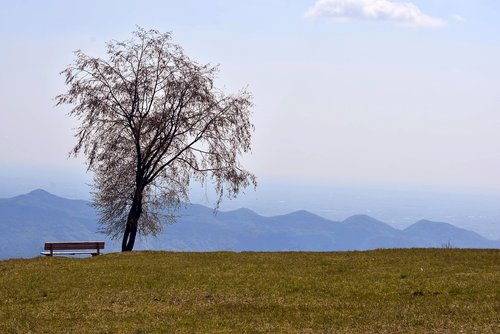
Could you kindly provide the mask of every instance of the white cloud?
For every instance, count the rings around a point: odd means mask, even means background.
[[[466,21],[466,19],[462,16],[458,14],[452,14],[451,17],[455,20],[461,23],[465,23]]]
[[[391,0],[318,0],[304,15],[308,18],[329,18],[337,20],[349,20],[354,19],[376,21],[387,21],[409,26],[431,28],[443,27],[447,23],[441,19],[432,17],[423,13],[417,6],[409,2],[395,2]]]

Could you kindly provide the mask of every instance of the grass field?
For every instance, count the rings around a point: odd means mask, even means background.
[[[86,259],[50,258],[0,261],[0,333],[500,333],[500,250],[413,249],[409,250],[381,250],[366,252],[320,253],[193,253],[135,252],[124,254],[112,254]]]

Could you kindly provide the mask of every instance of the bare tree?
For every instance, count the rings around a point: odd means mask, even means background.
[[[89,170],[94,171],[93,202],[100,214],[100,222],[103,232],[116,239],[123,235],[122,251],[132,251],[137,233],[144,235],[156,235],[166,221],[176,220],[173,211],[181,201],[187,201],[190,181],[213,184],[218,195],[217,207],[224,196],[235,197],[241,189],[256,183],[255,177],[240,165],[239,156],[250,151],[253,126],[250,121],[251,96],[245,89],[234,95],[228,95],[214,87],[214,77],[218,69],[209,65],[201,65],[187,57],[180,46],[171,43],[171,34],[137,28],[132,39],[121,42],[113,40],[107,44],[107,60],[87,55],[80,50],[75,52],[76,60],[62,72],[69,91],[56,97],[57,105],[69,104],[73,106],[69,114],[79,119],[80,125],[75,136],[79,140],[71,153],[75,156],[83,151]]]

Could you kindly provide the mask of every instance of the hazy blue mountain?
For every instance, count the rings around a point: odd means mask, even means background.
[[[477,233],[458,228],[448,223],[436,222],[425,220],[421,220],[405,229],[404,234],[411,238],[417,245],[424,247],[438,247],[447,245],[452,247],[469,248],[474,248],[489,247],[493,248],[500,247],[498,242],[487,241]]]
[[[165,227],[163,232],[156,238],[137,239],[136,249],[157,249],[181,251],[213,251],[220,250],[243,251],[328,251],[363,250],[379,248],[440,247],[447,245],[454,247],[481,248],[500,248],[500,241],[490,241],[473,232],[458,228],[449,224],[426,221],[419,221],[404,230],[400,230],[366,215],[355,215],[341,222],[332,221],[305,211],[298,211],[284,215],[269,217],[261,216],[248,209],[242,209],[214,214],[212,209],[196,204],[188,204],[180,208],[178,222]],[[119,242],[106,239],[103,235],[97,233],[98,228],[96,213],[87,201],[71,200],[53,195],[43,190],[36,190],[25,195],[0,200],[0,258],[23,257],[32,257],[38,255],[46,241],[106,240],[106,252],[119,251]]]

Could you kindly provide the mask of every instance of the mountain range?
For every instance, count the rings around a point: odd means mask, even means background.
[[[356,215],[339,222],[329,220],[306,211],[298,211],[279,216],[264,217],[248,209],[214,213],[212,209],[196,204],[186,204],[181,207],[178,213],[179,217],[176,223],[165,226],[164,230],[156,237],[138,238],[135,249],[184,251],[327,251],[367,250],[379,248],[445,247],[468,248],[500,248],[500,241],[489,240],[474,232],[459,228],[446,223],[421,220],[403,230],[397,229],[366,215]],[[0,200],[0,259],[38,256],[46,241],[106,240],[106,252],[119,251],[119,242],[107,239],[104,235],[98,233],[98,216],[88,201],[62,198],[39,189],[27,194]]]

